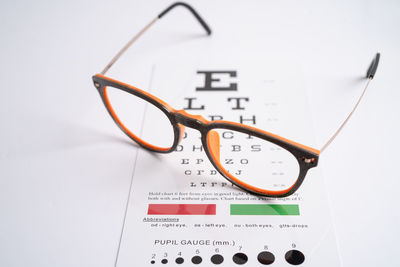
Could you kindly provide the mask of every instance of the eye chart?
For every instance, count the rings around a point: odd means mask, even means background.
[[[323,179],[317,167],[310,170],[299,190],[293,195],[280,199],[260,197],[245,192],[230,183],[214,169],[207,157],[201,144],[200,133],[196,130],[186,127],[185,135],[174,153],[160,154],[138,149],[136,157],[131,190],[117,262],[117,267],[134,266],[233,266],[237,265],[252,266],[340,266],[340,262]],[[265,63],[248,61],[221,65],[197,63],[171,67],[166,64],[156,64],[153,69],[150,93],[161,98],[176,109],[183,109],[190,114],[201,115],[208,120],[228,120],[253,126],[315,148],[305,89],[300,70],[293,62]],[[233,155],[229,160],[233,171],[246,170],[252,147],[246,147],[228,131],[220,136],[229,140]],[[269,168],[276,168],[276,175],[287,171],[280,161],[271,158],[265,168],[257,171],[261,174]],[[144,114],[143,136],[149,131],[157,131],[157,126],[145,121],[150,119]]]

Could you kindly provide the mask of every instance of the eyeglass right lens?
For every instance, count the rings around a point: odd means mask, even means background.
[[[174,144],[174,129],[167,115],[160,109],[151,103],[139,97],[119,89],[110,86],[104,89],[106,104],[112,116],[119,126],[131,137],[148,147],[158,150],[167,150]]]
[[[228,176],[232,180],[244,186],[260,193],[275,194],[282,194],[282,191],[288,191],[296,183],[300,171],[300,167],[297,160],[289,151],[266,140],[240,132],[227,129],[212,129],[207,136],[207,144],[213,159],[217,164],[220,170]]]

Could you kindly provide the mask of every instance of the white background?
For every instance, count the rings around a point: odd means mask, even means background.
[[[136,147],[122,135],[106,113],[91,80],[91,76],[99,71],[125,42],[168,5],[170,1],[64,1],[1,1],[0,6],[0,124],[0,266],[114,266]],[[399,48],[400,4],[395,1],[240,1],[190,1],[214,30],[209,52],[231,55],[247,53],[250,58],[271,54],[301,60],[317,139],[317,147],[321,146],[348,113],[361,90],[360,79],[376,51],[382,52],[381,62],[375,79],[356,113],[344,131],[320,158],[320,167],[326,180],[343,266],[396,266],[400,233],[397,192],[400,185],[398,165],[399,107],[400,92],[397,80],[400,58]],[[180,45],[202,36],[202,29],[182,10],[177,10],[162,19],[121,62],[121,66],[132,64],[128,80],[140,88],[147,89],[148,76],[139,74],[143,67]],[[116,66],[110,75],[118,78],[124,76],[124,70]]]

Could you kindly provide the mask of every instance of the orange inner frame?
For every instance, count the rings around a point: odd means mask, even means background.
[[[183,115],[200,121],[204,124],[219,123],[223,123],[248,129],[268,135],[274,138],[290,144],[315,154],[319,155],[321,151],[304,145],[271,133],[251,126],[229,121],[209,121],[198,115],[192,115],[183,110],[176,110],[160,99],[142,90],[128,84],[123,83],[117,80],[109,78],[100,74],[97,74],[98,77],[117,83],[144,94],[158,102],[168,109],[171,113],[178,113]],[[292,186],[285,190],[273,191],[259,188],[246,183],[238,179],[228,172],[222,165],[220,161],[220,141],[218,132],[211,130],[207,136],[207,144],[211,155],[218,168],[230,179],[241,186],[249,189],[249,190],[263,194],[272,195],[281,195],[290,191],[296,183],[295,181]],[[112,116],[124,131],[133,139],[144,146],[154,150],[163,151],[169,151],[171,147],[166,148],[155,146],[145,141],[134,134],[123,124],[116,114],[109,100],[106,87],[104,87],[104,96],[106,104]],[[180,128],[180,138],[182,139],[185,128],[182,124],[178,124]]]

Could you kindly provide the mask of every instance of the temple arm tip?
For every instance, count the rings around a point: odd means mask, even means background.
[[[366,78],[371,79],[373,79],[377,70],[378,65],[379,63],[380,57],[380,53],[376,53],[376,54],[369,67],[366,74]]]
[[[182,2],[178,2],[174,3],[168,7],[158,15],[159,20],[161,18],[167,13],[174,8],[178,6],[182,6],[186,8],[195,16],[198,21],[202,26],[204,28],[208,35],[211,35],[212,32],[210,28],[204,20],[199,14],[198,12],[194,10],[195,9],[186,3]]]

